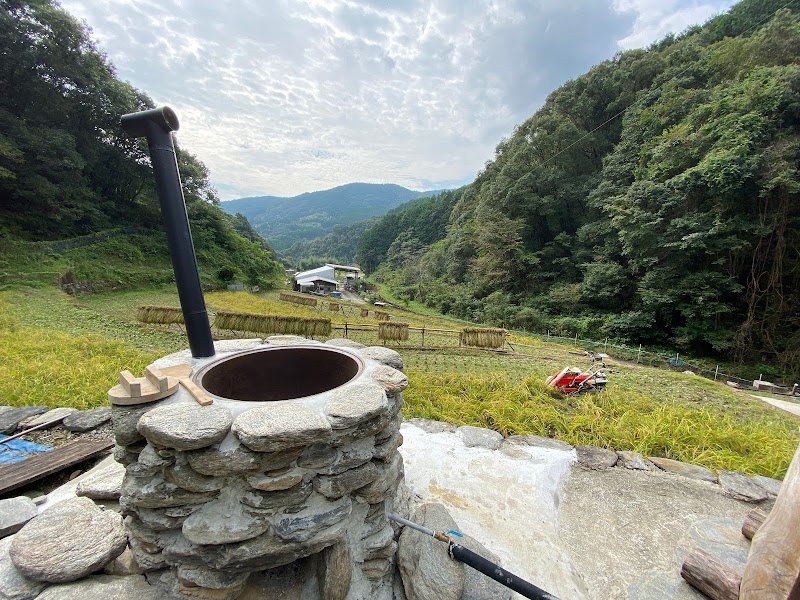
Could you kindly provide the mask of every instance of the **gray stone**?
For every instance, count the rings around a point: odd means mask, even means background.
[[[461,426],[456,430],[456,434],[467,447],[477,447],[486,448],[492,450],[498,450],[503,440],[503,436],[498,432],[489,429],[470,426]]]
[[[249,573],[229,573],[205,568],[186,566],[179,566],[177,570],[177,575],[179,582],[189,588],[194,587],[200,587],[213,590],[231,590],[236,589],[241,590],[249,577]]]
[[[143,569],[136,561],[129,546],[125,551],[104,567],[103,572],[108,575],[115,575],[122,576],[142,574]]]
[[[658,457],[650,457],[650,461],[662,470],[675,473],[693,479],[715,483],[717,482],[717,477],[710,471],[703,467],[682,462],[666,458]]]
[[[63,426],[68,430],[74,432],[84,432],[92,430],[111,420],[111,407],[100,407],[94,409],[76,412],[66,417],[63,422]]]
[[[510,458],[517,460],[527,460],[531,458],[531,455],[527,452],[518,444],[511,444],[506,440],[502,441],[499,451]]]
[[[333,429],[346,429],[389,414],[389,406],[386,394],[382,386],[371,383],[360,383],[340,388],[332,392],[330,401],[325,406],[325,413]]]
[[[60,407],[48,411],[35,418],[25,420],[25,428],[36,427],[50,423],[50,425],[44,428],[45,429],[55,426],[58,423],[52,423],[53,420],[59,419],[62,417],[67,417],[77,412],[76,408]]]
[[[17,532],[29,521],[38,514],[38,509],[35,503],[31,499],[26,496],[21,496],[7,499],[0,500],[0,537],[5,537]]]
[[[81,479],[76,487],[76,495],[86,497],[97,500],[116,500],[120,498],[125,469],[121,464],[113,462],[104,467],[89,472]]]
[[[165,600],[162,592],[148,583],[144,576],[139,575],[123,576],[99,575],[64,585],[51,586],[38,596],[36,600]]]
[[[780,491],[783,481],[759,475],[757,475],[750,478],[754,483],[764,489],[770,497],[777,497]]]
[[[592,446],[580,446],[575,448],[577,456],[577,462],[583,466],[592,469],[601,470],[613,467],[619,459],[618,455],[614,452],[606,449]]]
[[[367,536],[362,539],[361,544],[365,552],[364,560],[369,560],[377,558],[387,558],[395,554],[397,547],[393,539],[394,535],[394,531],[391,525],[384,519],[384,525],[376,531]]]
[[[398,564],[407,600],[460,600],[465,584],[465,569],[463,564],[450,558],[448,554],[446,545],[433,538],[406,527],[399,537]],[[458,530],[458,526],[443,506],[438,504],[427,503],[418,507],[411,520],[425,527],[439,531]]]
[[[367,347],[365,345],[346,338],[333,338],[325,342],[326,345],[355,349],[362,349]]]
[[[129,539],[130,549],[135,561],[140,567],[146,571],[155,571],[166,568],[169,566],[163,556],[162,552],[157,548],[154,549],[132,536]]]
[[[296,486],[287,490],[266,492],[252,489],[244,493],[241,501],[245,504],[254,508],[267,510],[288,509],[293,509],[297,507],[303,507],[306,500],[311,496],[313,489],[311,482],[302,482]]]
[[[365,578],[372,581],[380,581],[390,573],[393,565],[393,560],[382,558],[376,558],[378,559],[366,560],[361,564],[362,572]]]
[[[6,537],[0,541],[0,597],[4,600],[33,600],[47,585],[46,583],[35,581],[25,576],[17,570],[12,561],[9,554],[9,549],[13,541],[13,537]]]
[[[246,476],[246,480],[250,486],[256,489],[264,491],[279,491],[289,489],[302,482],[304,478],[304,471],[296,469],[274,476],[263,475],[259,474]]]
[[[339,455],[337,449],[328,444],[313,444],[305,449],[297,459],[297,466],[310,469],[320,469],[332,465]]]
[[[250,510],[240,502],[242,491],[239,486],[225,486],[217,499],[206,504],[186,518],[182,527],[183,534],[190,542],[200,545],[212,545],[238,542],[256,537],[267,531],[269,523],[263,515],[257,514]]]
[[[373,438],[369,437],[341,447],[336,450],[335,458],[330,464],[318,469],[318,473],[324,475],[336,475],[365,464],[372,459],[375,448],[373,444]]]
[[[173,464],[165,466],[163,470],[163,476],[165,480],[191,492],[212,492],[221,489],[225,484],[225,478],[218,476],[209,476],[201,474],[192,469],[187,460],[184,456],[180,456],[178,460]]]
[[[352,561],[350,549],[348,544],[345,540],[327,548],[320,553],[317,565],[317,576],[321,592],[320,597],[326,600],[344,600],[350,589],[352,574]]]
[[[386,461],[392,454],[396,452],[403,442],[403,435],[397,432],[396,434],[381,444],[375,446],[373,456],[377,459]]]
[[[320,414],[302,404],[296,402],[287,404],[261,407],[249,410],[238,416],[233,425],[233,429],[244,445],[257,452],[272,452],[307,446],[316,443],[329,442],[331,435],[331,425]]]
[[[321,342],[296,335],[273,335],[275,336],[270,336],[265,339],[265,343],[278,346],[303,345],[321,345]]]
[[[404,475],[403,466],[403,459],[399,452],[394,454],[388,462],[372,462],[378,469],[378,475],[373,482],[357,490],[356,495],[369,504],[376,504],[382,501],[386,496],[388,492],[396,487],[398,480]]]
[[[533,435],[519,435],[515,436],[511,436],[506,439],[508,443],[527,446],[539,447],[556,450],[561,450],[568,451],[574,449],[571,445],[565,442],[556,439]]]
[[[31,521],[16,534],[9,553],[15,566],[26,576],[35,580],[56,583],[73,581],[100,569],[124,551],[127,540],[120,515],[112,511],[103,511],[87,498],[72,498],[56,504]]]
[[[142,415],[162,405],[163,401],[159,401],[140,405],[126,406],[112,405],[112,418],[113,428],[116,444],[120,446],[129,446],[145,439],[139,432],[137,428],[138,422]]]
[[[723,470],[719,470],[718,475],[719,483],[728,495],[736,499],[751,502],[759,502],[768,498],[768,493],[764,488],[753,481],[750,477],[738,472]]]
[[[260,338],[241,338],[243,339],[225,340],[219,340],[214,342],[215,353],[221,353],[234,352],[257,348],[263,345],[264,341]]]
[[[400,354],[394,350],[380,346],[371,346],[359,350],[360,355],[365,358],[371,359],[394,368],[398,370],[402,371],[404,367],[402,358]]]
[[[739,573],[743,571],[750,547],[750,542],[741,535],[741,520],[722,517],[710,517],[694,522],[678,545],[676,552],[676,564],[681,564],[690,551],[696,549],[702,550],[716,559]]]
[[[371,461],[358,467],[343,472],[337,475],[333,475],[329,476],[323,475],[316,477],[313,481],[314,489],[328,498],[338,498],[352,492],[369,484],[377,479],[379,475],[379,470]]]
[[[665,571],[653,570],[644,573],[629,586],[626,592],[625,600],[652,600],[656,599],[683,600],[708,600],[705,595],[695,590],[684,581],[677,573]]]
[[[395,395],[405,390],[408,386],[408,377],[401,371],[387,365],[380,365],[373,370],[372,377],[376,382],[382,386],[388,395]]]
[[[45,413],[49,410],[47,406],[28,406],[22,407],[0,406],[0,434],[6,435],[13,434],[16,430],[20,422],[35,416]]]
[[[204,475],[215,476],[225,476],[233,474],[259,471],[264,472],[287,467],[303,453],[303,447],[293,448],[280,452],[263,453],[253,452],[240,443],[229,447],[227,442],[222,446],[216,446],[206,449],[189,452],[185,455],[192,469]]]
[[[637,470],[649,470],[650,468],[640,453],[629,451],[618,451],[619,460],[618,465],[628,469]]]
[[[169,515],[165,512],[170,509],[162,508],[158,509],[152,508],[136,508],[135,513],[144,525],[155,531],[161,531],[181,528],[188,515],[178,515],[180,516]],[[196,505],[190,505],[194,510],[198,510],[202,505],[198,504]]]
[[[486,576],[474,569],[468,568],[465,572],[464,590],[459,600],[510,600],[512,591],[500,583]],[[459,544],[476,553],[486,559],[502,567],[500,559],[472,537],[466,534],[459,540]]]
[[[124,446],[115,445],[112,453],[115,461],[125,466],[133,465],[137,460],[138,454],[131,452]]]
[[[206,502],[216,497],[216,492],[191,492],[179,487],[172,483],[166,481],[161,477],[134,477],[127,475],[123,482],[121,502],[134,507],[149,508],[162,508],[180,506],[187,504],[196,504]]]
[[[385,428],[376,434],[375,439],[375,443],[378,444],[382,443],[390,438],[400,431],[400,427],[403,421],[403,416],[399,414],[393,417]]]
[[[136,428],[150,442],[159,446],[181,450],[195,450],[210,446],[223,440],[230,429],[233,417],[228,409],[216,404],[202,406],[195,403],[183,403],[163,406],[148,412],[141,417]]]
[[[362,422],[356,426],[345,429],[333,429],[332,433],[331,444],[335,446],[340,446],[359,441],[366,438],[374,440],[374,436],[386,428],[391,420],[391,414],[387,412],[367,421]]]
[[[421,418],[411,418],[409,423],[429,433],[435,434],[436,433],[453,433],[457,430],[457,426],[445,422]]]
[[[275,532],[281,539],[292,542],[306,542],[322,531],[345,520],[352,512],[352,502],[349,497],[344,497],[334,502],[317,502],[300,512],[295,514],[282,516],[275,524]]]
[[[130,475],[137,476],[152,476],[161,473],[163,467],[174,462],[174,457],[166,458],[160,455],[156,449],[149,444],[146,444],[137,457],[135,464],[128,465],[127,471]]]

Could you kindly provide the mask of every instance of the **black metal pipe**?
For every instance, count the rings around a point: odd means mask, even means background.
[[[121,124],[126,133],[135,137],[146,137],[148,144],[158,196],[165,225],[170,253],[189,343],[192,354],[196,358],[213,356],[215,352],[200,280],[195,251],[191,234],[171,132],[179,129],[178,117],[169,106],[125,115],[121,116]]]
[[[558,600],[558,598],[530,583],[466,548],[450,541],[449,552],[453,558],[477,570],[512,590],[517,592],[527,598],[535,600]]]

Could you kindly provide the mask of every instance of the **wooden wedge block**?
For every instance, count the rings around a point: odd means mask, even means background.
[[[125,370],[120,373],[119,381],[120,383],[129,397],[133,398],[142,396],[141,385],[129,370]]]
[[[155,367],[149,366],[144,369],[145,377],[161,392],[168,390],[168,377]]]

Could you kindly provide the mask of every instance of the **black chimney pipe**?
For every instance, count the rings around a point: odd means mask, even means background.
[[[148,144],[161,209],[165,224],[168,242],[180,301],[192,356],[196,358],[213,356],[215,352],[192,239],[171,132],[179,129],[178,117],[169,106],[150,110],[127,114],[121,117],[121,124],[126,133],[135,137],[146,137]]]

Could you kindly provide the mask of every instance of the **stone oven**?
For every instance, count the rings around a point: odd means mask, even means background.
[[[303,589],[303,598],[346,599],[391,598],[397,544],[387,515],[404,470],[399,452],[402,393],[407,384],[399,354],[383,347],[361,347],[345,340],[325,344],[291,336],[275,336],[264,340],[217,341],[214,357],[194,358],[188,351],[161,358],[152,365],[159,369],[185,363],[192,367],[192,379],[214,402],[201,407],[182,385],[175,394],[153,403],[113,407],[116,459],[126,466],[121,502],[133,554],[141,566],[170,593],[194,598],[231,599],[239,597],[250,575],[297,563],[314,572]]]

